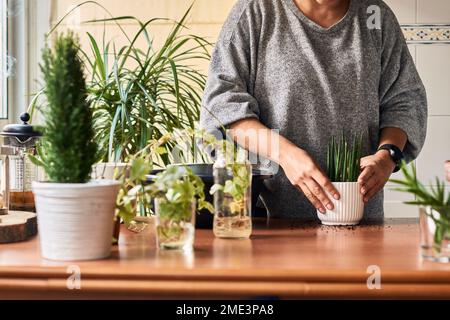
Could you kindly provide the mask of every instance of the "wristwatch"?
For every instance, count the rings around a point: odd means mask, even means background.
[[[389,153],[391,158],[395,164],[395,168],[393,172],[396,172],[400,170],[400,165],[402,161],[404,158],[403,152],[396,146],[392,144],[384,144],[378,148],[377,152],[381,150],[387,150]]]

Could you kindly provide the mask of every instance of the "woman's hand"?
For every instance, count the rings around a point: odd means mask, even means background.
[[[362,158],[361,161],[361,169],[362,171],[358,179],[358,181],[361,187],[361,192],[363,196],[364,202],[368,202],[371,198],[383,188],[393,172],[395,168],[395,164],[392,160],[390,156],[388,151],[384,150],[379,150],[376,154]]]
[[[314,206],[318,210],[322,213],[326,213],[326,207],[330,210],[334,209],[333,203],[327,195],[326,191],[336,199],[340,198],[339,192],[307,152],[293,145],[287,150],[281,150],[281,157],[280,164],[290,182],[302,192]]]

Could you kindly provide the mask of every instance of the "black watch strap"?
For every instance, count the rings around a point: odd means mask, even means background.
[[[402,161],[404,158],[403,152],[396,145],[390,144],[384,144],[378,148],[377,152],[381,150],[387,150],[396,166],[393,172],[396,172],[400,170],[400,165]]]

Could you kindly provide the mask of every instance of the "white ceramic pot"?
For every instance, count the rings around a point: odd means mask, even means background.
[[[324,225],[355,225],[359,223],[363,217],[364,207],[363,197],[360,191],[360,185],[356,182],[335,182],[333,184],[339,192],[341,196],[340,200],[336,200],[331,197],[334,205],[334,210],[327,210],[325,214],[323,214],[318,211],[317,212],[319,218]]]
[[[115,178],[115,174],[116,170],[120,173],[122,173],[125,168],[127,167],[127,163],[101,162],[103,163],[98,163],[92,166],[91,178],[95,180],[99,179],[114,180]]]
[[[111,250],[114,220],[115,205],[120,182],[111,180],[95,180],[87,183],[74,184],[58,183],[33,182],[32,186],[36,204],[41,251],[41,256],[47,259],[67,261],[80,260],[94,260],[109,257]]]

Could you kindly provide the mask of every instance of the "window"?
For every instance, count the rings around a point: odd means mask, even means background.
[[[8,114],[7,109],[7,54],[7,1],[1,1],[0,8],[0,119],[6,119]]]

